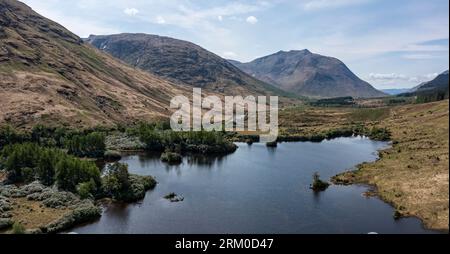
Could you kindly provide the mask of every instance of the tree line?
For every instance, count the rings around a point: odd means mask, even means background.
[[[231,152],[236,150],[235,145],[230,141],[226,139],[224,132],[206,131],[200,131],[196,132],[192,131],[186,132],[177,132],[167,129],[165,125],[159,125],[142,123],[133,128],[129,128],[127,131],[129,134],[138,136],[142,142],[146,145],[147,150],[161,151],[166,150],[178,152],[191,152],[212,153]]]
[[[80,157],[88,157],[93,158],[102,157],[106,151],[105,140],[105,131],[96,129],[80,131],[57,127],[54,128],[41,125],[37,125],[27,132],[17,130],[9,126],[0,126],[0,149],[7,145],[19,143],[34,143],[42,147],[59,148],[67,149],[68,153]]]
[[[82,183],[93,182],[96,188],[101,186],[100,170],[93,161],[83,160],[70,155],[59,149],[43,147],[35,143],[22,143],[20,144],[7,145],[0,151],[0,166],[7,171],[9,180],[13,182],[30,182],[38,180],[45,185],[50,186],[56,183],[60,189],[69,191],[76,192],[77,186]]]

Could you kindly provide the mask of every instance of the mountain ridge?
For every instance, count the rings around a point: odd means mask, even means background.
[[[423,91],[435,89],[439,89],[443,90],[447,89],[448,91],[449,83],[449,70],[446,70],[437,76],[437,77],[430,81],[422,83],[417,88],[416,86],[415,91]]]
[[[162,78],[130,67],[84,42],[77,36],[62,26],[40,15],[21,2],[9,0],[0,0],[0,70],[0,117],[0,123],[6,123],[18,126],[23,126],[39,123],[59,123],[64,125],[79,126],[111,125],[120,122],[128,123],[170,116],[170,99],[177,95],[192,93],[190,88],[182,84],[173,83]]]
[[[357,77],[343,62],[336,58],[323,56],[305,49],[301,50],[280,51],[273,54],[261,57],[247,63],[241,63],[237,61],[230,61],[235,65],[242,70],[252,76],[259,79],[276,85],[283,90],[303,96],[318,97],[343,97],[347,96],[358,97],[379,97],[387,95],[372,87],[370,84]]]
[[[282,95],[286,96],[287,93],[275,87],[265,83],[250,76],[243,72],[238,68],[219,56],[191,42],[164,36],[140,33],[121,33],[123,34],[103,35],[90,35],[85,41],[134,67],[139,68],[150,73],[164,77],[175,82],[181,82],[190,86],[208,89],[214,92],[223,93],[227,95],[267,94]]]

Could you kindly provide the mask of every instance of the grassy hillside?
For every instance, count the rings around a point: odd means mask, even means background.
[[[449,220],[449,100],[425,104],[411,105],[393,108],[391,115],[379,124],[388,128],[392,132],[393,147],[380,153],[381,159],[374,163],[360,165],[359,170],[338,176],[335,180],[342,183],[366,183],[376,186],[378,195],[384,200],[393,204],[397,210],[397,214],[403,216],[416,216],[422,219],[427,227],[434,229],[448,230]]]
[[[168,107],[170,99],[176,95],[193,93],[187,87],[170,82],[160,77],[137,70],[123,63],[85,43],[78,37],[60,25],[39,15],[27,6],[17,1],[7,0],[0,0],[0,70],[0,120],[0,124],[7,123],[17,126],[30,125],[38,123],[68,125],[79,127],[110,124],[120,122],[132,122],[140,120],[148,120],[169,115]]]

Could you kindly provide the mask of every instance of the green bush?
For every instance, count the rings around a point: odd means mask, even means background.
[[[311,186],[311,189],[317,192],[326,190],[329,186],[330,184],[321,180],[320,177],[320,176],[317,172],[313,174],[313,182]]]
[[[231,142],[225,139],[224,133],[212,131],[213,132],[205,131],[175,132],[167,129],[166,124],[141,124],[136,127],[127,130],[128,134],[138,136],[142,142],[146,144],[146,150],[159,151],[168,150],[180,152],[220,153],[234,152],[236,150],[236,146]]]
[[[3,148],[0,157],[0,162],[3,166],[9,173],[10,180],[15,181],[23,181],[23,174],[22,169],[27,168],[36,168],[39,160],[41,149],[37,144],[31,143],[26,143],[24,144],[20,144],[8,145]],[[27,175],[29,176],[30,173],[28,169]]]
[[[92,179],[95,183],[97,187],[101,185],[100,171],[94,162],[90,161],[81,160],[74,157],[68,156],[62,158],[56,165],[56,180],[59,188],[68,191],[75,192],[78,184],[81,183],[90,181]]]
[[[182,162],[182,156],[179,154],[174,152],[166,151],[161,156],[161,161],[166,162],[172,164],[178,164]]]
[[[57,156],[54,151],[50,150],[45,150],[47,151],[43,151],[38,163],[37,167],[37,171],[38,177],[41,183],[48,186],[54,185],[53,184],[55,180],[55,166],[56,156]]]
[[[103,191],[107,196],[111,196],[115,199],[121,200],[125,194],[129,189],[131,185],[129,179],[128,167],[126,164],[118,163],[113,163],[107,167],[107,174],[103,177],[102,182]]]
[[[36,170],[31,168],[25,167],[27,168],[22,168],[22,178],[25,183],[30,183],[36,180]]]
[[[5,126],[0,126],[0,149],[7,145],[26,141],[29,137],[24,134],[17,131],[15,129],[8,125],[3,125]]]
[[[368,137],[374,140],[381,141],[387,141],[391,139],[391,135],[390,131],[386,128],[383,128],[373,127],[369,134],[368,133]]]
[[[102,182],[103,191],[106,196],[111,197],[117,200],[128,202],[133,202],[141,199],[145,197],[145,192],[150,189],[154,188],[156,181],[152,177],[148,176],[142,176],[132,175],[128,173],[128,166],[125,164],[119,163],[115,163],[108,166],[106,175],[103,177]]]
[[[12,227],[12,233],[15,234],[25,234],[26,230],[24,226],[20,223],[19,222],[15,222]]]
[[[78,184],[77,188],[77,192],[81,199],[93,198],[97,191],[97,187],[95,182],[92,178],[90,181]]]
[[[66,141],[66,148],[68,149],[68,153],[80,157],[85,157],[98,158],[103,156],[106,150],[105,139],[105,134],[98,132],[93,132],[86,135],[76,135],[72,137]]]
[[[78,183],[89,182],[92,178],[98,187],[101,183],[100,176],[100,171],[94,162],[84,160],[68,155],[61,150],[53,148],[48,148],[42,147],[34,143],[25,143],[5,146],[0,153],[0,163],[9,173],[10,180],[15,181],[29,181],[37,177],[44,185],[52,185],[56,180],[60,188],[64,190],[75,191]]]

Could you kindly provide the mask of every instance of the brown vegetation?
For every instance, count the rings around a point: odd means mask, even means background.
[[[39,15],[23,4],[16,1],[5,0],[0,2],[0,65],[0,124],[6,122],[17,126],[44,123],[66,124],[79,127],[91,126],[158,118],[169,115],[168,107],[170,99],[175,95],[188,93],[190,91],[186,86],[173,83],[158,77],[130,67],[123,63],[85,43],[79,38],[63,27]]]
[[[52,222],[56,221],[72,211],[68,208],[58,208],[60,209],[46,207],[42,202],[38,201],[32,201],[25,198],[16,198],[12,200],[13,204],[13,208],[11,212],[13,221],[18,222],[22,225],[27,229],[37,229],[46,226]]]
[[[393,147],[380,153],[380,158],[377,162],[362,164],[357,171],[345,173],[334,178],[334,182],[346,184],[357,183],[365,183],[376,186],[378,194],[382,199],[392,204],[401,216],[416,216],[422,219],[426,227],[434,229],[448,230],[449,222],[449,101],[447,101],[416,105],[410,105],[393,108],[390,117],[379,124],[388,128],[392,133]]]

